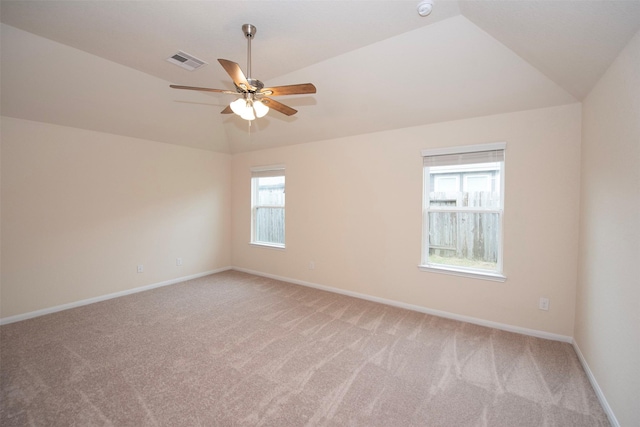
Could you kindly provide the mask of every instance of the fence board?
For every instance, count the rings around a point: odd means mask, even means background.
[[[445,257],[452,257],[469,260],[493,263],[497,262],[498,245],[499,213],[449,212],[441,212],[431,211],[429,215],[429,242],[430,254]],[[466,207],[485,208],[497,208],[499,201],[499,194],[490,192],[458,192],[454,193],[430,193],[430,205],[446,208]]]

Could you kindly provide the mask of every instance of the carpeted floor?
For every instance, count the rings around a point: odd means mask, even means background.
[[[1,426],[146,426],[477,426],[608,426],[607,419],[570,345],[472,325],[242,273],[230,271],[174,285],[11,324],[0,327]]]

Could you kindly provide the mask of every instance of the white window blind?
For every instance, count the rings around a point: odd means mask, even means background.
[[[265,168],[256,168],[251,170],[251,178],[266,177],[272,177],[283,176],[285,175],[285,171],[284,167],[272,167],[267,169]]]
[[[454,147],[443,149],[422,150],[422,154],[424,167],[428,167],[472,164],[504,161],[504,150],[506,147],[506,143],[495,143],[491,144]]]

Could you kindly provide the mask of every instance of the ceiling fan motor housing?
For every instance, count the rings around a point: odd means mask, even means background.
[[[250,85],[256,89],[254,90],[250,90],[251,92],[255,92],[259,91],[264,88],[264,84],[259,80],[250,78],[247,78],[247,80]]]

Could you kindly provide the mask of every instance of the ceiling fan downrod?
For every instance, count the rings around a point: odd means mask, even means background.
[[[256,27],[251,24],[245,24],[241,27],[243,32],[248,41],[247,56],[247,79],[251,79],[251,40],[255,35],[257,30]]]

